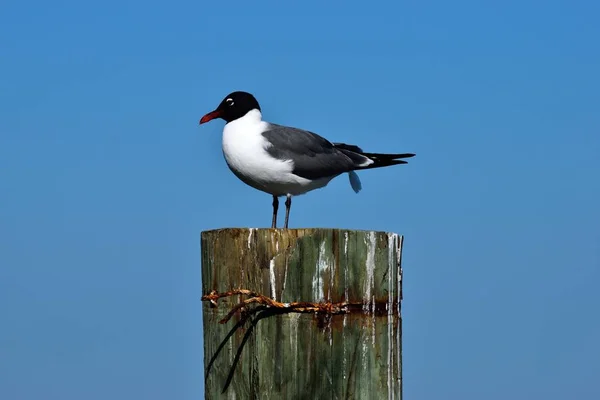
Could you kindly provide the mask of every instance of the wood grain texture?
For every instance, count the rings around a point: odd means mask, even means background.
[[[213,290],[223,292],[234,289],[249,289],[282,302],[304,301],[313,302],[357,302],[363,304],[362,310],[325,319],[308,314],[289,314],[273,316],[259,321],[244,347],[230,385],[225,393],[221,393],[249,323],[235,333],[226,343],[205,380],[205,399],[402,399],[401,326],[402,271],[401,266],[402,237],[392,233],[328,229],[222,229],[203,232],[201,236],[202,254],[202,289],[204,295]],[[218,323],[234,304],[242,300],[242,295],[219,300],[219,306],[213,309],[208,302],[203,302],[204,346],[205,368],[228,333],[240,318],[239,313],[226,324]]]

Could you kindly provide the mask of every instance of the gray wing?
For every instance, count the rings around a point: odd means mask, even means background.
[[[307,179],[315,179],[333,176],[352,171],[359,165],[370,160],[365,156],[338,148],[332,143],[315,133],[300,129],[274,124],[269,124],[269,129],[261,134],[272,144],[265,149],[272,156],[281,160],[291,160],[294,165],[293,173]]]

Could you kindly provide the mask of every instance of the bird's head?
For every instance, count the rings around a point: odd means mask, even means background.
[[[199,123],[202,124],[217,118],[220,118],[224,120],[228,123],[242,117],[254,109],[261,110],[258,102],[254,96],[248,92],[236,91],[226,96],[215,110],[208,113],[201,118]]]

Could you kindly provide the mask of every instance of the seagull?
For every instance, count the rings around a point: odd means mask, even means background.
[[[222,135],[222,149],[227,165],[236,177],[246,184],[256,189],[272,195],[273,203],[272,228],[276,228],[279,197],[285,196],[286,211],[284,228],[288,229],[289,215],[293,196],[301,195],[313,190],[325,187],[332,179],[343,173],[348,173],[352,189],[357,193],[361,190],[361,182],[355,171],[408,163],[402,159],[413,157],[413,153],[389,154],[364,152],[359,146],[340,143],[333,143],[315,133],[306,130],[270,123],[262,119],[261,107],[255,97],[250,93],[242,91],[235,91],[226,96],[214,111],[209,112],[200,119],[199,124],[203,124],[218,118],[222,119],[226,122]]]

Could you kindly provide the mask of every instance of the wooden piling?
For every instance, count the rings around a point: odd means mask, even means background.
[[[393,233],[329,229],[223,229],[203,232],[201,236],[204,343],[205,399],[402,399],[402,345],[401,322],[402,276],[401,262],[402,236]],[[246,306],[237,310],[227,322],[219,323],[231,309],[245,299],[252,299]],[[245,289],[254,293],[218,298],[220,294],[236,289]],[[307,302],[298,306],[292,302]]]

